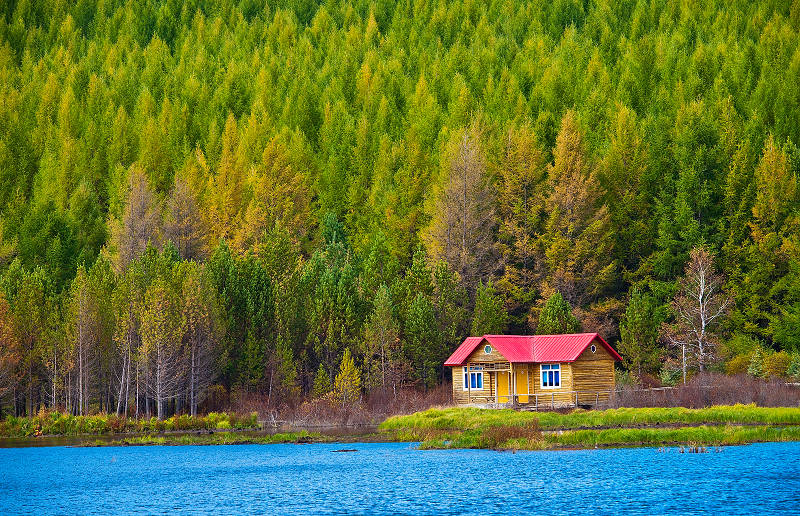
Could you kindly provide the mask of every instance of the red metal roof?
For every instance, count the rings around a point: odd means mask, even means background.
[[[544,335],[525,336],[511,335],[485,335],[481,337],[468,337],[445,362],[444,366],[456,366],[464,364],[468,356],[485,340],[489,343],[510,362],[516,363],[567,362],[575,361],[586,348],[594,341],[599,342],[615,360],[621,360],[620,355],[601,337],[596,333]]]
[[[445,363],[445,366],[462,364],[483,339],[483,337],[467,337],[465,340],[448,359]]]

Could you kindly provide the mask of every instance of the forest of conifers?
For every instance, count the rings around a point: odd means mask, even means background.
[[[334,392],[345,397],[379,388],[429,388],[449,379],[441,364],[467,334],[596,331],[621,350],[632,379],[677,380],[676,343],[681,332],[681,305],[689,296],[690,254],[709,265],[718,311],[689,367],[783,376],[800,373],[800,1],[521,0],[228,0],[8,0],[0,4],[0,407],[20,413],[50,407],[77,413],[104,411],[142,415],[197,411],[208,392],[260,393],[274,405]]]

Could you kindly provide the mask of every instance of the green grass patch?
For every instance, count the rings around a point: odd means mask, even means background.
[[[208,415],[195,417],[186,415],[175,416],[161,421],[157,418],[141,419],[118,417],[116,415],[102,414],[87,416],[76,416],[55,412],[42,412],[32,417],[15,417],[11,416],[0,422],[0,437],[31,437],[45,435],[78,435],[140,433],[146,434],[163,432],[224,429],[229,430],[250,430],[261,429],[255,412],[245,416],[229,413],[209,413]]]
[[[576,447],[688,444],[705,445],[728,445],[767,441],[800,441],[800,408],[768,408],[751,405],[735,405],[696,409],[674,408],[627,408],[598,411],[576,410],[566,414],[551,412],[540,413],[470,408],[433,409],[406,416],[391,417],[379,426],[381,432],[401,441],[420,442],[421,449],[464,448],[525,449],[529,450]]]
[[[549,434],[544,436],[545,443],[551,446],[568,447],[573,446],[578,447],[634,445],[692,444],[697,445],[737,445],[755,442],[778,441],[800,441],[800,427],[749,426],[745,427],[728,425],[724,426],[703,426],[696,427],[666,428],[629,428],[598,430],[586,430],[570,431],[559,434]]]
[[[410,415],[390,417],[380,425],[380,431],[393,431],[430,429],[447,430],[461,430],[483,428],[491,426],[523,426],[536,423],[541,430],[672,424],[745,424],[800,425],[800,407],[760,407],[753,405],[735,405],[731,406],[717,406],[700,409],[674,408],[624,408],[604,410],[576,410],[566,414],[551,412],[521,412],[508,409],[498,410],[492,409],[462,408],[431,409]]]
[[[594,430],[578,430],[544,434],[536,437],[513,437],[503,440],[493,440],[480,430],[470,430],[432,437],[420,441],[420,449],[456,449],[470,448],[493,449],[537,450],[567,448],[579,448],[635,446],[684,445],[721,446],[728,445],[738,445],[756,442],[800,441],[800,427],[796,426],[785,427],[763,426],[703,426],[696,427],[666,428],[629,428]]]

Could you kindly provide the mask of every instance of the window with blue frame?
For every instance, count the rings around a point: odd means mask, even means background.
[[[560,387],[560,364],[541,364],[541,388],[556,388]]]
[[[463,367],[463,390],[483,390],[483,374],[481,366],[471,366],[469,372],[467,367]]]

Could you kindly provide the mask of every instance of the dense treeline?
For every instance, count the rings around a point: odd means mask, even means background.
[[[695,274],[712,274],[720,286],[712,295],[722,314],[705,330],[688,369],[718,367],[760,375],[800,373],[800,304],[800,2],[556,1],[328,1],[82,0],[75,3],[14,0],[0,5],[0,259],[0,398],[19,412],[47,404],[82,414],[94,410],[133,414],[195,412],[209,389],[263,393],[272,404],[333,390],[343,401],[362,389],[438,384],[443,378],[442,361],[466,334],[580,329],[599,332],[622,347],[628,368],[640,379],[655,373],[674,381],[680,365],[663,359],[691,333],[690,301]]]

